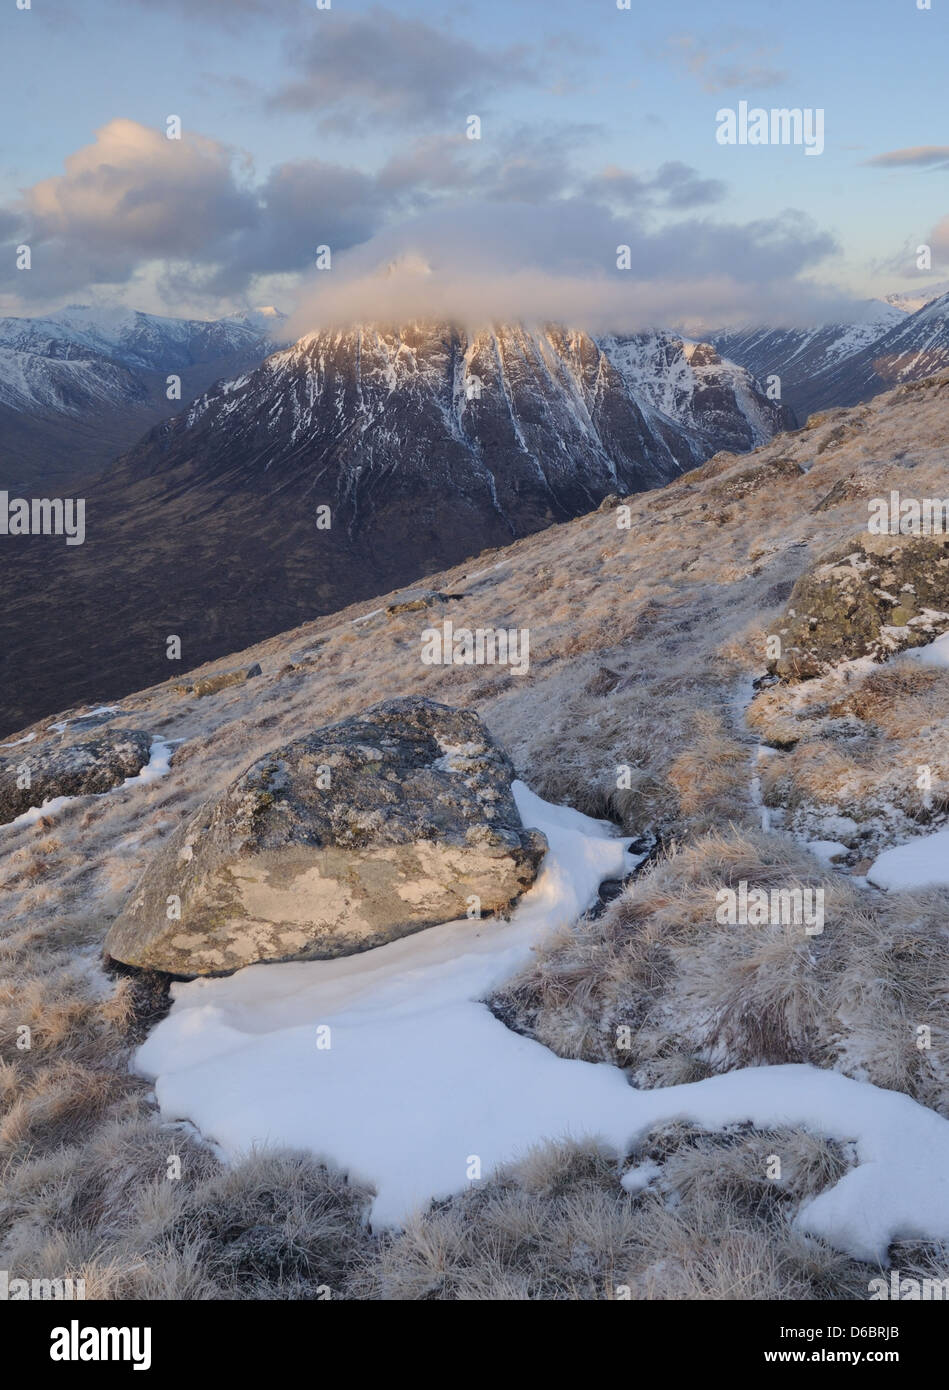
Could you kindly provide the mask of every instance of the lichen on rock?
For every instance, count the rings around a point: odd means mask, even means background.
[[[833,664],[866,656],[879,660],[905,649],[926,644],[949,628],[949,536],[880,536],[865,532],[831,553],[795,583],[783,622],[775,630],[781,641],[781,654],[770,662],[770,671],[791,680],[803,680],[819,676]]]
[[[329,957],[367,949],[423,928],[467,916],[474,901],[481,913],[505,911],[532,882],[546,847],[544,836],[523,826],[511,791],[513,767],[474,713],[415,697],[382,702],[364,713],[305,735],[258,760],[181,825],[145,872],[128,905],[109,932],[106,952],[124,963],[188,976],[229,972],[254,962]]]

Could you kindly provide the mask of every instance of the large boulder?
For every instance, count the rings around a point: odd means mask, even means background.
[[[107,934],[106,952],[123,963],[189,976],[226,973],[255,962],[324,958],[365,950],[418,930],[467,915],[473,896],[484,913],[503,911],[531,884],[547,844],[541,833],[523,828],[511,791],[513,768],[476,715],[419,698],[392,700],[282,746],[256,762],[183,824],[147,869],[128,906]]]
[[[927,643],[949,628],[949,536],[881,536],[863,533],[832,553],[794,585],[784,621],[775,629],[781,640],[781,656],[770,663],[771,671],[793,681],[812,678],[839,662],[868,655],[879,660],[903,649]]]
[[[96,734],[72,732],[0,747],[0,824],[10,822],[27,810],[59,797],[100,794],[122,784],[127,777],[136,775],[149,760],[152,737],[141,730],[108,729]]]

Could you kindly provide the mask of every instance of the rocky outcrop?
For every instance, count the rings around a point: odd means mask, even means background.
[[[864,533],[854,538],[797,581],[790,597],[784,622],[776,631],[781,640],[781,655],[770,663],[771,671],[794,681],[817,677],[831,664],[868,655],[880,660],[900,650],[925,644],[949,628],[949,536],[880,536]]]
[[[711,490],[712,495],[728,501],[741,500],[764,487],[774,488],[778,480],[796,481],[806,475],[799,462],[786,454],[767,458],[745,469],[731,473]]]
[[[463,595],[455,593],[444,593],[428,589],[413,589],[402,593],[391,603],[386,606],[386,614],[391,617],[410,612],[417,612],[453,600],[460,599]]]
[[[136,775],[149,761],[151,738],[146,732],[111,728],[93,736],[54,737],[0,748],[0,824],[9,822],[28,810],[60,796],[76,796],[103,793],[122,783],[127,777]]]
[[[201,678],[192,683],[180,684],[175,687],[176,693],[201,697],[208,696],[262,674],[260,663],[254,663],[251,667],[222,672],[213,676]]]
[[[511,791],[513,767],[474,714],[415,697],[381,703],[365,713],[310,733],[257,761],[181,826],[145,873],[129,904],[109,932],[105,950],[119,962],[188,976],[227,973],[254,962],[330,957],[365,950],[428,926],[478,913],[502,912],[531,884],[547,844],[541,834],[523,827]]]

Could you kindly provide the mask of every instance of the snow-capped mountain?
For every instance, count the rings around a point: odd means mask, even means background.
[[[853,405],[904,381],[921,379],[949,364],[949,294],[943,294],[910,314],[891,302],[870,299],[852,322],[806,329],[755,328],[711,335],[719,352],[749,369],[762,382],[774,374],[781,378],[782,398],[802,417],[822,408]]]
[[[0,343],[11,349],[50,357],[91,355],[104,357],[130,368],[169,371],[253,349],[265,335],[249,321],[249,316],[213,321],[170,318],[123,308],[96,308],[88,306],[70,306],[50,318],[21,319],[11,318],[0,319]]]
[[[556,491],[563,477],[597,501],[605,486],[637,490],[668,478],[720,448],[749,449],[771,436],[787,422],[746,370],[723,361],[713,349],[663,332],[597,339],[555,325],[539,331],[512,324],[468,335],[448,325],[418,325],[399,330],[365,327],[308,335],[284,352],[272,355],[257,371],[206,394],[170,430],[226,429],[232,437],[249,429],[271,444],[270,469],[288,449],[297,457],[301,443],[320,458],[330,449],[338,462],[352,460],[360,476],[405,464],[406,448],[427,470],[435,466],[435,451],[454,451],[464,463],[466,477],[490,471],[495,498],[518,477],[544,480],[538,495],[556,516]],[[523,517],[512,512],[504,517],[514,534],[526,530]]]
[[[414,579],[421,574],[594,509],[608,493],[627,494],[658,486],[721,449],[748,449],[782,429],[788,418],[760,392],[747,370],[721,361],[713,349],[660,333],[596,341],[585,333],[558,327],[536,330],[513,324],[471,334],[446,324],[417,323],[397,330],[369,327],[311,334],[237,377],[212,388],[174,418],[156,426],[88,491],[88,513],[97,517],[83,545],[67,552],[25,542],[18,552],[21,579],[36,562],[53,627],[64,629],[100,604],[107,604],[114,619],[93,634],[95,678],[124,686],[168,677],[162,633],[181,633],[191,663]],[[48,673],[60,699],[73,678],[60,653]],[[331,527],[316,525],[319,506],[330,507]],[[88,668],[91,654],[84,648],[78,663]]]
[[[782,397],[798,414],[806,415],[813,409],[812,396],[815,381],[847,359],[876,341],[892,328],[905,322],[906,316],[900,309],[881,300],[867,300],[850,322],[791,329],[758,326],[712,334],[712,341],[724,356],[743,365],[763,382],[772,376],[780,376]]]
[[[885,296],[886,302],[908,314],[914,313],[949,292],[949,280],[925,288],[921,287],[915,290],[893,293]]]
[[[45,352],[32,351],[5,344],[0,345],[0,406],[22,413],[47,411],[64,415],[80,416],[94,409],[122,404],[146,404],[150,394],[141,377],[119,363],[95,351],[78,349],[68,341],[49,339],[44,344]]]
[[[867,399],[883,390],[910,381],[919,380],[949,367],[949,292],[902,319],[879,338],[826,371],[816,386],[818,408],[839,404],[848,405]]]
[[[15,487],[98,470],[128,446],[157,420],[175,411],[214,381],[258,362],[271,347],[283,316],[274,309],[212,322],[162,317],[128,309],[71,306],[49,318],[0,318],[0,436],[4,445],[4,484]],[[167,399],[168,374],[180,376],[181,398]]]
[[[285,330],[285,325],[289,315],[272,306],[261,306],[227,316],[221,323],[234,323],[247,327],[266,341],[278,346],[286,346],[289,340]]]

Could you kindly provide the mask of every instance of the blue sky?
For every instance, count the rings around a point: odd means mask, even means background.
[[[2,99],[10,137],[0,158],[0,238],[9,246],[0,276],[0,310],[36,313],[66,301],[117,300],[160,311],[210,315],[253,302],[311,303],[315,247],[330,243],[334,252],[333,312],[387,259],[417,255],[444,285],[468,281],[471,298],[558,310],[582,305],[584,280],[598,281],[591,300],[604,305],[614,290],[649,318],[720,317],[731,293],[738,318],[759,302],[768,318],[830,310],[836,292],[865,297],[917,284],[916,245],[933,245],[932,280],[949,277],[949,124],[945,92],[949,0],[920,11],[915,0],[799,0],[792,4],[632,0],[628,11],[609,0],[486,0],[482,3],[375,5],[333,0],[328,11],[306,0],[39,0],[20,11],[8,0],[0,20]],[[742,100],[761,106],[823,108],[826,145],[819,158],[793,146],[723,147],[715,139],[717,112]],[[612,257],[620,241],[632,246],[634,275],[617,284]],[[31,271],[9,270],[20,243],[32,246]],[[165,140],[165,121],[173,113],[184,122],[181,142]],[[482,119],[481,141],[465,139],[465,119],[474,112]]]

